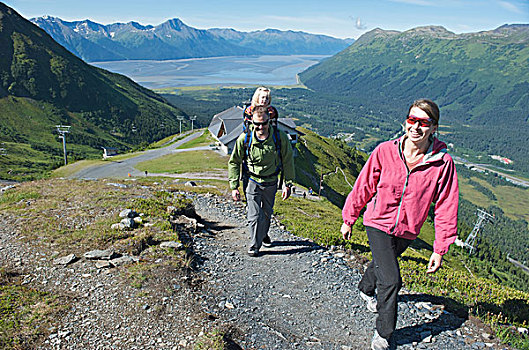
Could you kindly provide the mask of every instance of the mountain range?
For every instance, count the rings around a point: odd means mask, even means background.
[[[0,156],[0,179],[19,179],[33,178],[44,170],[50,170],[62,161],[62,147],[55,131],[55,125],[70,125],[71,129],[67,137],[69,154],[74,159],[82,159],[99,155],[103,146],[112,146],[124,150],[154,141],[177,132],[179,124],[176,116],[184,114],[157,94],[140,86],[128,78],[89,65],[55,42],[46,32],[22,17],[11,8],[0,2],[0,104],[0,146],[5,154]]]
[[[370,119],[381,125],[393,125],[382,138],[386,138],[398,131],[408,107],[414,99],[426,97],[435,100],[441,107],[441,137],[454,144],[458,153],[478,156],[499,155],[514,161],[509,168],[529,173],[529,75],[529,24],[518,24],[502,26],[493,30],[475,33],[455,34],[442,27],[435,26],[419,27],[403,32],[376,29],[365,34],[348,48],[301,73],[300,78],[305,85],[319,93],[346,100],[354,112],[342,117],[353,121],[357,118]]]
[[[283,31],[272,29],[250,32],[242,32],[231,29],[223,29],[217,28],[205,30],[188,26],[178,19],[174,18],[156,26],[148,25],[144,26],[136,22],[116,23],[105,25],[88,20],[69,22],[56,17],[45,16],[31,19],[31,21],[43,29],[59,43],[79,57],[88,62],[123,60],[162,60],[205,57],[253,55],[281,55],[304,54],[331,55],[341,51],[354,41],[353,39],[339,39],[323,35],[317,35],[296,31]]]

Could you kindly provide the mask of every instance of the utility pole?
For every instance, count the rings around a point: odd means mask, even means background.
[[[476,214],[478,215],[478,220],[477,220],[473,229],[469,236],[467,238],[464,244],[464,247],[469,249],[469,255],[471,255],[477,247],[477,244],[475,245],[476,238],[479,232],[485,225],[488,222],[494,223],[495,218],[491,215],[484,211],[480,209],[478,209]]]
[[[319,191],[318,196],[319,198],[321,195],[322,188],[323,182],[323,166],[321,166],[320,177]]]
[[[69,133],[69,130],[71,126],[56,125],[57,131],[59,134],[59,138],[62,138],[63,143],[64,163],[66,165],[67,165],[67,161],[66,142],[66,134]]]
[[[180,125],[180,135],[182,132],[182,126],[181,128],[182,124],[182,120],[184,120],[184,116],[177,116],[178,121],[179,119]]]
[[[191,131],[193,131],[193,121],[196,120],[197,116],[195,115],[191,117],[190,116],[191,124]]]

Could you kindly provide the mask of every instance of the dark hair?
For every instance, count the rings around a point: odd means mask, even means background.
[[[439,124],[440,114],[439,108],[436,103],[428,99],[420,99],[415,101],[414,101],[412,105],[409,107],[408,116],[411,111],[412,108],[416,107],[420,109],[426,113],[433,121],[435,126]]]
[[[263,114],[269,117],[269,112],[267,107],[263,106],[255,106],[257,107],[253,108],[252,115],[261,114]]]

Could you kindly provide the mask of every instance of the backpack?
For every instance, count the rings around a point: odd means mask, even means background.
[[[249,157],[250,149],[253,137],[253,131],[250,124],[253,114],[253,107],[245,105],[243,112],[244,123],[243,126],[243,131],[245,132],[243,162],[242,166],[243,172],[243,176],[250,176],[261,177],[258,175],[250,172],[248,167],[247,160]],[[278,113],[276,108],[269,105],[268,110],[270,121],[270,125],[273,126],[273,130],[272,135],[276,151],[278,154],[279,164],[273,175],[277,175],[281,172],[280,180],[278,186],[281,189],[284,177],[283,170],[283,166],[281,150],[281,141],[278,126],[277,128]]]

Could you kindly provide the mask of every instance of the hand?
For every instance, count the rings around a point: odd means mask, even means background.
[[[282,195],[282,199],[285,200],[290,196],[291,192],[291,191],[290,187],[286,186],[283,188]]]
[[[431,256],[429,262],[427,270],[427,273],[433,273],[435,272],[441,267],[442,263],[442,255],[439,254],[434,252]]]
[[[342,234],[344,240],[349,240],[351,239],[352,231],[352,227],[349,225],[345,223],[343,223],[340,230]]]
[[[240,194],[238,189],[234,189],[233,191],[232,189],[232,197],[234,201],[239,201],[240,199]]]

